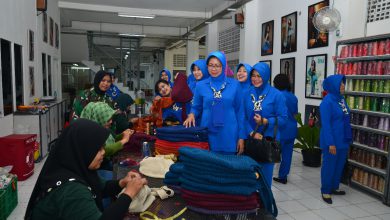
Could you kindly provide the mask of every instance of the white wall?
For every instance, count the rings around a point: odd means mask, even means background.
[[[22,45],[23,61],[24,104],[32,103],[34,97],[42,97],[42,93],[41,54],[43,52],[52,56],[52,62],[53,92],[57,91],[58,97],[61,98],[61,80],[58,80],[60,76],[60,70],[56,75],[55,71],[56,63],[54,62],[56,59],[59,66],[61,61],[60,49],[50,46],[42,41],[42,14],[38,15],[37,14],[41,13],[36,11],[36,2],[29,0],[2,0],[0,10],[0,38],[10,41],[12,43],[11,48],[11,56],[12,58],[14,53],[13,48],[14,44]],[[7,135],[13,133],[13,117],[12,114],[0,119],[0,136]],[[58,6],[58,0],[50,0],[48,3],[48,26],[50,23],[50,17],[60,26],[60,18]],[[29,54],[28,39],[28,30],[32,30],[34,33],[34,61],[29,61],[28,52]],[[30,98],[29,67],[34,67],[35,96]],[[14,67],[12,64],[12,70],[14,94],[14,106],[15,104],[15,94]]]
[[[61,45],[63,45],[63,47],[61,51],[62,57],[62,62],[65,63],[78,63],[82,61],[83,60],[89,60],[88,52],[88,44],[87,35],[64,34],[63,34],[61,37]]]
[[[245,5],[244,9],[245,13],[245,28],[241,31],[240,50],[239,56],[241,62],[246,62],[252,65],[261,60],[272,60],[272,75],[273,77],[280,72],[280,59],[292,57],[295,57],[295,93],[299,100],[299,111],[304,113],[305,104],[315,105],[319,105],[321,100],[309,99],[305,99],[305,68],[307,55],[324,54],[328,54],[327,67],[327,75],[333,74],[334,66],[332,58],[335,54],[335,45],[338,40],[360,37],[364,37],[364,18],[366,7],[366,0],[342,0],[335,1],[334,7],[340,11],[343,28],[342,32],[343,36],[339,38],[335,36],[335,32],[329,34],[329,46],[315,49],[307,49],[307,26],[308,6],[318,2],[321,0],[306,0],[294,1],[294,3],[290,0],[253,0]],[[296,11],[298,12],[297,25],[298,32],[297,35],[297,52],[281,54],[281,47],[280,43],[281,35],[280,33],[281,17]],[[273,55],[265,56],[261,56],[260,43],[261,45],[261,24],[274,19],[274,42]],[[212,40],[208,41],[208,47],[213,48],[217,47],[218,34],[215,29],[218,29],[218,22],[213,22],[214,27],[209,25],[207,38]],[[389,33],[389,26],[382,25],[381,28],[376,27],[375,30],[385,30]]]

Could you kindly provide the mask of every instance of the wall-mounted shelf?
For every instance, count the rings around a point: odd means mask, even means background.
[[[366,79],[368,80],[370,79],[383,80],[381,79],[385,80],[389,80],[390,79],[390,75],[345,75],[346,79]]]
[[[355,125],[351,124],[351,127],[357,129],[371,132],[384,135],[390,136],[390,132],[389,131],[379,130],[381,129],[376,129],[368,127],[357,125]]]
[[[366,92],[362,92],[350,91],[346,91],[345,94],[346,95],[363,96],[380,97],[386,98],[390,98],[390,94],[388,93],[382,93]]]
[[[361,163],[358,162],[354,160],[348,159],[348,163],[363,169],[371,172],[372,173],[383,176],[384,177],[386,177],[386,170],[384,170],[368,166],[368,165]]]
[[[386,113],[382,112],[374,111],[361,110],[355,109],[351,109],[352,114],[353,113],[364,114],[373,116],[382,117],[390,117],[390,113]]]
[[[353,180],[351,180],[351,182],[353,185],[363,189],[370,192],[371,193],[382,198],[383,198],[384,195],[385,194],[379,191],[369,187],[358,182]]]
[[[373,61],[388,60],[390,59],[390,55],[382,55],[378,56],[365,56],[357,57],[339,58],[338,57],[337,62],[344,62],[342,63],[350,62],[367,61]]]
[[[371,152],[375,153],[379,155],[386,156],[388,155],[388,152],[385,151],[377,148],[367,146],[367,145],[362,144],[355,142],[353,142],[352,145],[353,146],[357,148],[365,150]]]

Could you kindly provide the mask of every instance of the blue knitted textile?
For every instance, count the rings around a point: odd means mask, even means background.
[[[206,176],[204,172],[200,173],[194,172],[190,169],[187,169],[186,171],[182,173],[182,176],[190,180],[192,180],[196,182],[204,183],[214,185],[218,185],[222,184],[238,186],[236,185],[244,185],[252,187],[257,188],[258,181],[256,179],[254,172],[253,173],[254,178],[248,178],[248,176],[243,176],[233,175],[229,173],[209,173]]]
[[[187,208],[196,212],[202,213],[205,214],[216,214],[214,215],[223,214],[244,214],[242,215],[253,213],[257,213],[255,212],[259,209],[247,210],[238,211],[226,210],[210,210],[202,208],[191,206],[186,206]],[[246,218],[239,218],[242,219],[248,219]],[[239,219],[238,217],[237,219]]]
[[[185,128],[184,126],[180,125],[178,126],[172,126],[164,127],[156,129],[156,135],[159,139],[168,141],[177,142],[208,142],[208,131],[206,127],[195,127]]]

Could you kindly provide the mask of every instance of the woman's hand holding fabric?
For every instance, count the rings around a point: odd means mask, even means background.
[[[243,153],[244,151],[244,141],[243,139],[239,139],[237,143],[237,154],[239,155]]]
[[[193,113],[190,113],[187,118],[183,123],[183,125],[187,128],[192,126],[195,127],[195,118]]]
[[[127,129],[122,133],[123,135],[123,137],[121,141],[122,145],[126,144],[129,140],[131,136],[134,132],[134,130],[128,129]]]
[[[130,177],[125,177],[129,179],[128,180],[124,193],[126,194],[133,199],[139,192],[143,187],[145,185],[147,185],[147,181],[145,178],[141,178],[141,177],[138,173],[130,172]]]
[[[122,188],[126,187],[127,183],[132,179],[137,177],[141,177],[139,173],[133,171],[129,171],[126,176],[119,181],[119,186]]]

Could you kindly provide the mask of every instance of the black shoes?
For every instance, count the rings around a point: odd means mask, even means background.
[[[282,179],[277,177],[273,177],[273,180],[280,183],[285,184],[287,184],[287,179]]]
[[[331,204],[332,204],[332,199],[330,194],[322,194],[322,198],[326,203]]]
[[[332,193],[334,195],[344,195],[347,193],[345,191],[341,190],[333,190]]]

